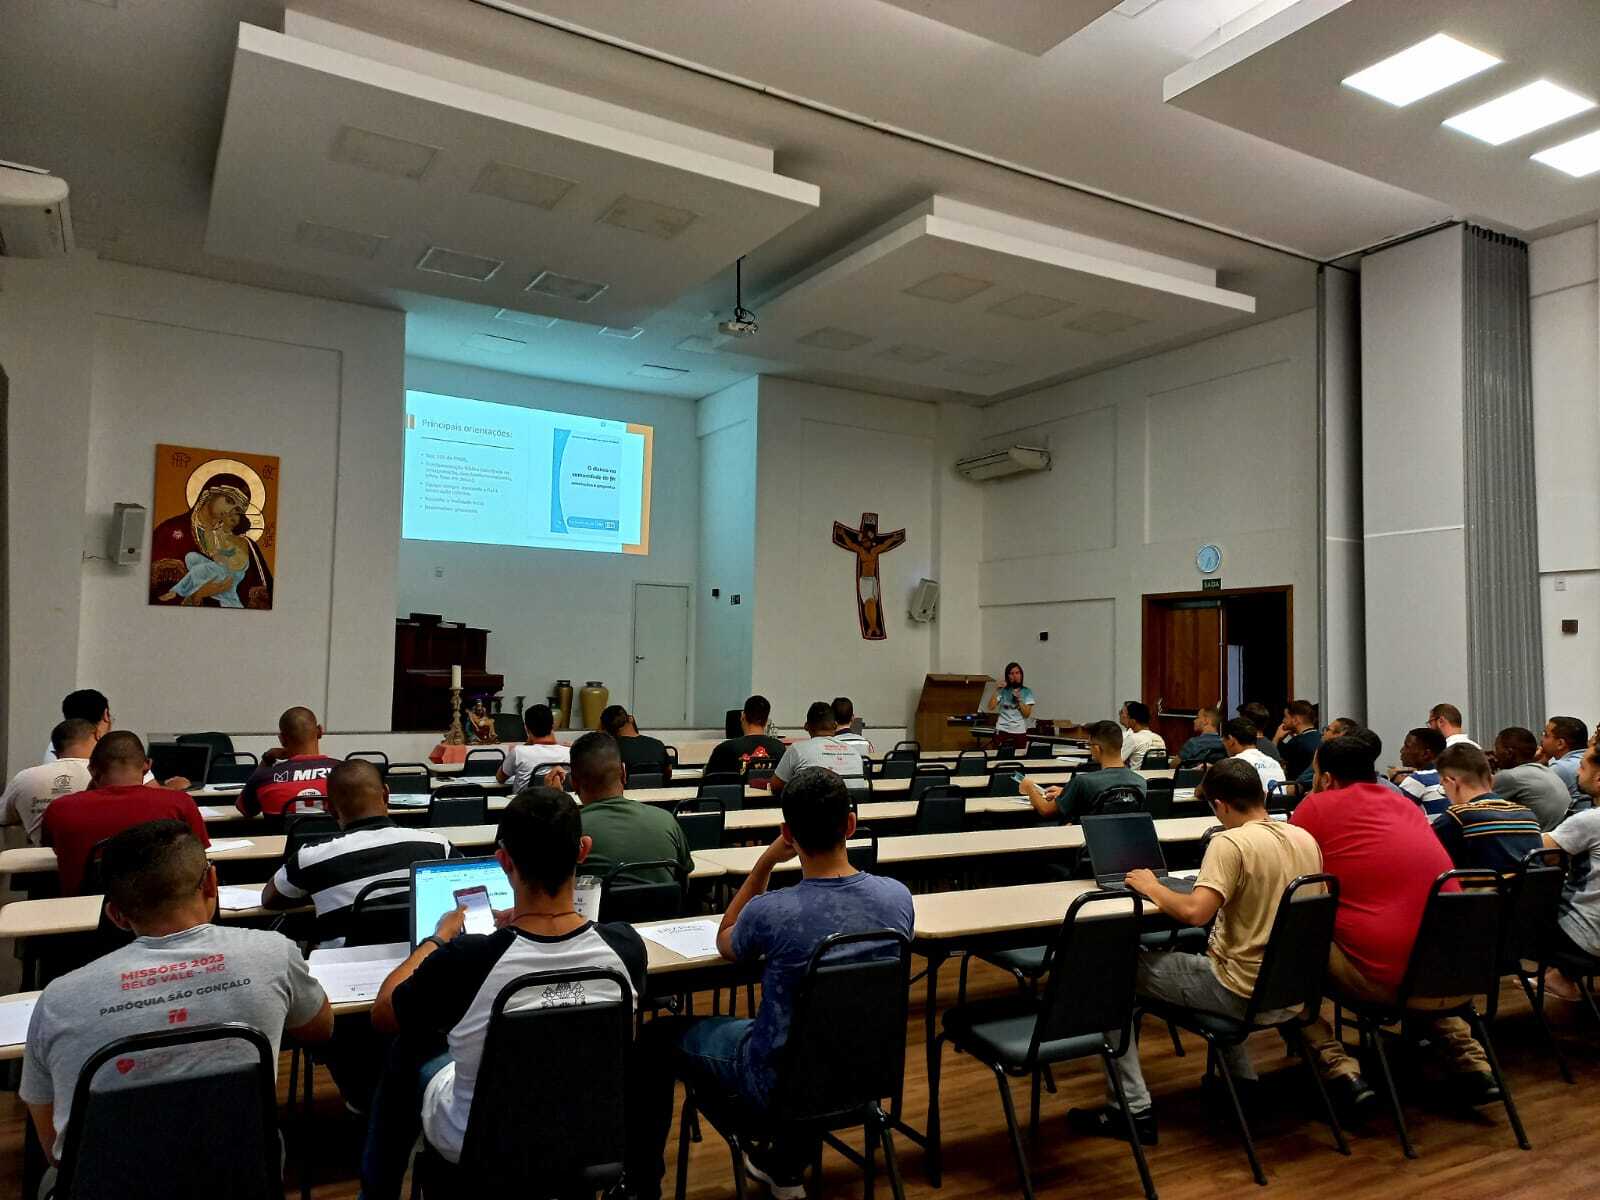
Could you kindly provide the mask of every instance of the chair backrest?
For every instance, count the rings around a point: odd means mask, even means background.
[[[1054,744],[1050,742],[1031,740],[1028,745],[1025,752],[1025,758],[1032,760],[1055,758]]]
[[[1123,1046],[1131,1035],[1135,980],[1143,902],[1137,894],[1094,891],[1075,897],[1048,946],[1043,966],[1048,975],[1040,1000],[1030,1046],[1031,1059],[1041,1043],[1120,1029]],[[1088,916],[1079,916],[1089,904],[1096,907]]]
[[[1544,958],[1544,944],[1555,924],[1567,871],[1566,854],[1555,847],[1533,849],[1524,856],[1517,870],[1503,880],[1504,904],[1500,953],[1502,974],[1516,973],[1524,959],[1540,963]]]
[[[817,946],[797,987],[787,1040],[780,1054],[776,1084],[768,1099],[768,1109],[778,1120],[826,1120],[858,1113],[868,1104],[900,1096],[903,1079],[910,963],[910,945],[902,933],[882,930],[828,936]]]
[[[955,764],[954,775],[959,776],[981,776],[987,774],[989,769],[986,752],[979,749],[967,749],[959,752]]]
[[[879,779],[908,779],[914,776],[918,760],[907,752],[892,752],[884,757],[876,764],[875,777]]]
[[[623,921],[629,923],[676,918],[683,915],[688,883],[687,874],[680,864],[669,859],[645,862],[619,863],[602,876],[601,919],[607,922]],[[667,875],[665,879],[658,878],[641,881],[639,877],[646,874]]]
[[[723,772],[702,778],[697,788],[696,797],[703,799],[715,799],[722,805],[725,811],[743,810],[745,785],[741,778]]]
[[[964,831],[967,823],[966,793],[953,786],[943,785],[925,789],[917,801],[915,820],[915,834],[953,833]]]
[[[274,1060],[268,1037],[246,1025],[229,1023],[160,1030],[119,1039],[97,1051],[84,1063],[75,1087],[61,1165],[54,1194],[57,1200],[99,1200],[106,1197],[148,1200],[186,1194],[226,1196],[233,1200],[279,1200],[282,1196]],[[186,1046],[206,1056],[202,1073],[174,1075],[160,1070],[128,1074],[106,1068],[124,1058],[181,1053]],[[215,1043],[233,1043],[234,1053],[219,1057]]]
[[[727,812],[721,802],[712,797],[698,797],[681,800],[674,808],[674,816],[683,832],[690,851],[712,850],[720,848],[723,844]]]
[[[1189,789],[1198,787],[1203,776],[1203,772],[1198,769],[1179,769],[1174,772],[1172,782],[1174,789]]]
[[[468,750],[458,778],[478,778],[495,775],[504,763],[505,759],[504,750],[497,748],[479,748]]]
[[[996,772],[991,775],[984,795],[991,797],[1015,796],[1020,794],[1020,786],[1016,776],[1025,773],[1020,769],[1022,764],[1016,764],[1018,769],[1014,771]]]
[[[257,756],[249,752],[227,752],[220,754],[213,754],[204,781],[210,785],[222,785],[241,784],[247,781],[257,768],[259,763]]]
[[[1409,1000],[1484,995],[1488,997],[1491,1015],[1498,999],[1500,967],[1500,928],[1503,902],[1498,873],[1488,870],[1454,870],[1441,873],[1432,886],[1397,999],[1404,1006]],[[1443,890],[1453,882],[1461,889],[1456,891]]]
[[[777,764],[770,760],[752,760],[746,764],[744,779],[747,783],[756,780],[769,780],[774,776]]]
[[[385,775],[385,781],[392,794],[413,795],[428,794],[432,789],[432,774],[425,763],[418,762],[397,762],[389,765]]]
[[[180,734],[174,739],[178,745],[205,745],[211,748],[212,756],[235,753],[230,736],[224,733],[212,731]]]
[[[1171,764],[1168,752],[1164,750],[1152,749],[1146,751],[1140,763],[1141,769],[1151,770],[1162,769],[1169,769]]]
[[[285,859],[290,858],[302,846],[328,841],[340,835],[341,829],[336,819],[324,811],[312,811],[286,813],[283,826],[285,835]]]
[[[928,789],[935,787],[951,786],[952,775],[947,765],[917,764],[908,791],[908,798],[914,801],[918,800]]]
[[[906,754],[915,759],[920,759],[921,749],[920,741],[912,740],[902,740],[895,743],[891,753],[895,755]]]
[[[459,1162],[461,1195],[591,1195],[616,1185],[623,1172],[626,1097],[634,1026],[632,990],[626,978],[613,970],[591,969],[525,974],[500,989],[492,1009]],[[594,983],[609,983],[619,998],[546,1005],[531,997],[514,1004],[522,993],[533,991],[537,997],[595,993]]]
[[[660,771],[643,770],[628,773],[626,782],[628,790],[658,789],[666,786],[665,774]]]
[[[858,810],[860,805],[872,802],[872,785],[870,776],[865,778],[853,778],[845,780],[853,811]]]
[[[380,769],[380,773],[386,773],[390,765],[390,761],[386,752],[379,750],[361,750],[347,753],[344,761],[361,760],[371,762]]]
[[[569,763],[544,763],[534,767],[530,774],[529,786],[548,786],[548,775],[554,770],[559,769],[563,772],[563,789],[569,793],[575,794],[575,783]]]
[[[492,718],[496,737],[503,742],[513,743],[522,741],[526,737],[524,721],[519,714],[507,712],[494,713]]]
[[[367,884],[357,893],[345,920],[344,941],[347,946],[384,945],[409,941],[411,936],[410,917],[410,876],[396,878],[377,880]]]
[[[488,795],[481,786],[473,784],[452,784],[440,788],[433,793],[428,809],[427,826],[431,828],[488,824]]]
[[[877,870],[879,845],[877,835],[869,826],[859,825],[846,844],[847,858],[851,866],[860,872],[873,873]]]
[[[1105,815],[1114,813],[1146,811],[1145,794],[1133,784],[1119,784],[1106,789],[1096,797],[1090,809],[1090,815]]]
[[[1246,1015],[1248,1021],[1261,1012],[1305,1006],[1312,1012],[1319,1012],[1338,902],[1338,880],[1332,874],[1319,873],[1301,876],[1289,883],[1280,900]]]
[[[1149,780],[1147,784],[1144,800],[1144,806],[1157,821],[1171,816],[1174,789],[1170,780]]]
[[[669,744],[665,744],[663,748],[665,752],[668,764],[675,769],[679,766],[679,751],[676,746]]]

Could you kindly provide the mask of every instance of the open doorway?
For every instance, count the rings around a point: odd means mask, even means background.
[[[1196,710],[1207,705],[1219,706],[1227,720],[1243,702],[1260,701],[1277,718],[1293,695],[1293,588],[1275,587],[1144,595],[1143,600],[1142,698],[1152,709],[1152,726],[1175,752],[1192,733]]]

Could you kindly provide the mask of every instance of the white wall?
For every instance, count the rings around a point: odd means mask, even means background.
[[[700,453],[699,545],[693,721],[720,730],[727,709],[739,707],[752,690],[754,615],[756,611],[755,547],[756,541],[758,378],[752,377],[697,402],[696,416]]]
[[[1600,232],[1591,224],[1530,245],[1532,353],[1541,599],[1546,685],[1546,713],[1578,715],[1593,726],[1600,716],[1600,538],[1600,431]],[[1578,634],[1561,634],[1562,619],[1577,619]]]
[[[1220,574],[1224,588],[1283,585],[1294,587],[1294,692],[1314,696],[1318,691],[1317,578],[1317,404],[1315,311],[1309,310],[995,405],[984,413],[988,444],[1045,444],[1053,454],[1052,471],[984,484],[985,529],[980,592],[983,666],[994,675],[1012,658],[1025,664],[1043,716],[1084,722],[1114,716],[1119,699],[1140,694],[1142,595],[1200,588],[1194,553],[1205,542],[1217,542],[1225,552]]]
[[[1324,267],[1319,282],[1323,300],[1319,338],[1322,399],[1320,420],[1322,571],[1322,712],[1324,721],[1343,716],[1365,723],[1367,700],[1361,455],[1360,333],[1359,276],[1348,271]]]
[[[428,360],[408,359],[404,385],[409,389],[649,424],[655,429],[650,553],[643,556],[401,540],[393,613],[428,612],[489,630],[487,669],[505,676],[505,695],[526,694],[530,703],[549,694],[558,678],[604,681],[614,703],[631,704],[633,595],[635,582],[686,584],[693,590],[697,570],[700,474],[695,401],[564,383]]]

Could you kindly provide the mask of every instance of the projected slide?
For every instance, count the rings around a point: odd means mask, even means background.
[[[653,429],[647,426],[415,391],[407,391],[402,536],[411,539],[638,554],[648,553]]]

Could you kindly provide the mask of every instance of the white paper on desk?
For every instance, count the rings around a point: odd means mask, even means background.
[[[19,1045],[26,1041],[29,1024],[36,1002],[36,997],[25,1000],[0,1003],[0,1045]]]
[[[213,806],[201,805],[197,808],[203,820],[208,821],[221,820],[238,815],[238,810],[230,806]]]
[[[1196,788],[1175,789],[1173,796],[1173,802],[1187,802],[1196,800]]]
[[[207,848],[207,855],[246,848],[252,845],[251,839],[246,838],[214,839]]]
[[[717,936],[721,923],[720,918],[713,917],[686,920],[657,925],[636,927],[640,936],[685,958],[715,957],[718,953]]]
[[[372,946],[346,947],[313,950],[308,963],[310,972],[323,987],[332,1004],[373,1000],[383,981],[397,965],[407,957],[411,947],[405,942]]]
[[[218,905],[224,911],[236,911],[261,907],[262,901],[263,885],[218,885]]]

